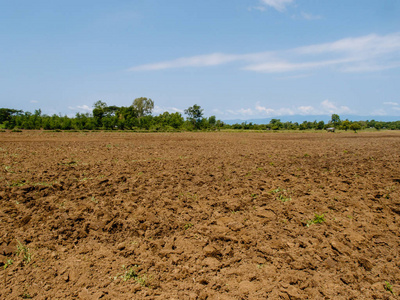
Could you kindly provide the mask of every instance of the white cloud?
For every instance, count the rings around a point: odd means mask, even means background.
[[[30,103],[35,103],[33,104],[38,103],[39,103],[39,102],[35,100],[31,100]]]
[[[379,110],[374,110],[371,115],[379,116],[383,116],[387,115],[387,112],[383,109],[377,109]]]
[[[328,43],[310,45],[281,51],[272,51],[243,54],[235,54],[217,53],[180,58],[173,60],[136,66],[129,69],[131,71],[146,71],[188,67],[201,67],[216,66],[236,62],[240,62],[245,63],[244,70],[267,73],[303,72],[308,70],[329,69],[341,72],[371,72],[400,67],[400,32],[381,36],[373,34],[354,38],[347,38]]]
[[[164,113],[164,112],[168,112],[173,113],[178,112],[182,114],[184,113],[184,110],[173,107],[162,107],[155,105],[154,109],[153,110],[154,115],[158,115]]]
[[[199,67],[220,65],[223,64],[241,59],[240,55],[232,55],[220,53],[214,53],[214,54],[194,56],[192,57],[186,57],[180,58],[170,61],[163,62],[152,64],[148,64],[135,67],[128,69],[131,71],[156,70],[185,67]]]
[[[77,106],[78,109],[86,111],[92,111],[92,109],[87,105],[83,105],[81,106]]]
[[[301,12],[301,15],[303,19],[308,20],[317,20],[322,19],[322,16],[317,15],[313,15],[309,13],[303,12]]]
[[[400,104],[396,102],[384,102],[383,104],[386,105],[397,106]]]
[[[262,113],[265,113],[266,115],[270,115],[275,113],[275,110],[270,108],[268,108],[261,106],[259,102],[257,103],[256,104],[255,108],[258,112]]]
[[[247,70],[268,73],[278,73],[299,71],[322,68],[330,66],[334,66],[340,64],[352,61],[348,59],[338,59],[336,60],[325,60],[313,62],[292,63],[286,61],[274,62],[260,63],[246,66],[244,69]]]
[[[67,108],[74,111],[87,112],[92,112],[92,109],[87,105],[79,105],[75,107],[70,106]]]
[[[278,11],[280,12],[284,12],[286,9],[287,5],[291,4],[294,1],[292,0],[261,0],[261,3],[268,6],[272,7]]]
[[[321,106],[325,109],[326,109],[330,112],[335,112],[333,111],[337,109],[337,108],[334,104],[327,99],[323,101],[322,100]]]
[[[302,115],[308,115],[315,114],[315,110],[314,107],[310,106],[300,106],[299,108],[298,106],[299,113]]]
[[[254,115],[254,113],[252,109],[248,108],[246,109],[242,108],[238,110],[238,113],[244,115]]]
[[[256,6],[248,8],[249,11],[256,10],[257,10],[262,12],[266,10],[266,7],[264,6]]]
[[[322,113],[324,114],[328,113],[330,114],[337,113],[335,114],[346,113],[350,113],[351,111],[351,109],[349,107],[345,106],[338,106],[336,105],[332,102],[327,99],[321,102]]]
[[[330,100],[326,99],[316,106],[304,105],[288,107],[272,108],[264,105],[260,102],[255,103],[254,107],[240,108],[235,110],[231,109],[225,111],[215,110],[214,111],[218,116],[222,116],[225,118],[237,118],[248,119],[250,116],[254,118],[272,118],[284,116],[302,115],[303,116],[326,115],[330,115],[334,113],[339,114],[345,114],[352,113],[352,111],[349,107],[345,106],[338,105]]]

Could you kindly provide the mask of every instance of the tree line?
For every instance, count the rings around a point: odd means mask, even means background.
[[[185,110],[186,120],[179,111],[174,113],[165,112],[157,116],[152,115],[154,104],[153,100],[143,97],[134,100],[131,106],[126,107],[110,106],[106,103],[100,100],[94,103],[92,113],[76,113],[75,117],[71,117],[54,114],[50,116],[42,113],[40,109],[34,111],[34,113],[14,109],[4,108],[0,108],[0,123],[4,129],[33,129],[56,130],[135,130],[168,131],[220,129],[224,124],[214,116],[207,118],[204,117],[203,110],[200,106],[196,104],[190,107]]]
[[[378,130],[384,129],[395,130],[400,130],[400,121],[386,122],[372,120],[360,121],[341,120],[339,114],[332,114],[331,119],[326,123],[323,121],[305,121],[301,123],[295,122],[281,122],[280,119],[271,119],[268,124],[256,124],[244,122],[240,124],[224,125],[224,129],[228,127],[233,129],[250,130],[320,130],[325,130],[329,128],[333,128],[337,130],[350,130],[355,131],[371,128]]]
[[[0,108],[0,126],[5,129],[33,129],[56,130],[136,130],[159,131],[178,131],[230,129],[239,130],[323,130],[331,127],[342,130],[351,130],[356,131],[368,128],[398,130],[400,130],[400,121],[388,122],[382,122],[373,120],[361,121],[357,121],[341,120],[339,115],[332,113],[331,120],[326,123],[323,121],[305,121],[301,123],[295,122],[281,122],[280,119],[271,119],[268,124],[256,124],[244,122],[231,125],[225,123],[219,120],[214,116],[204,117],[203,110],[200,106],[196,104],[184,110],[185,119],[180,112],[173,113],[165,112],[157,116],[153,116],[154,104],[153,100],[143,97],[134,100],[131,106],[126,107],[110,106],[106,103],[100,100],[94,103],[92,113],[76,113],[75,117],[71,117],[54,114],[50,116],[42,113],[40,109],[34,111],[34,113],[8,108]]]

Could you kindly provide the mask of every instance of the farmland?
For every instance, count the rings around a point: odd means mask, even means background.
[[[31,298],[36,299],[183,299],[356,299],[389,299],[400,293],[400,133],[395,131],[372,132],[310,133],[199,132],[173,133],[8,131],[0,133],[0,227],[1,299]]]

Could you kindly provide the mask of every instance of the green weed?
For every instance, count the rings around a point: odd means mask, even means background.
[[[10,170],[11,168],[11,166],[5,166],[5,171],[11,173],[16,173]]]
[[[18,256],[22,255],[22,258],[25,264],[26,265],[30,263],[32,261],[33,257],[33,256],[30,249],[25,245],[24,245],[19,241],[17,240],[18,243],[17,248],[16,255]]]
[[[395,296],[396,294],[394,293],[392,284],[391,284],[387,281],[385,281],[385,287],[384,285],[385,290],[390,292],[391,293]]]
[[[150,287],[151,281],[152,281],[152,277],[147,275],[148,274],[142,274],[144,275],[139,275],[135,278],[136,282],[140,284],[141,286],[146,287]]]
[[[21,187],[27,184],[28,183],[23,180],[19,180],[14,182],[13,182],[8,186],[13,187]]]
[[[135,266],[128,269],[127,270],[125,266],[121,267],[125,270],[125,273],[120,277],[124,280],[122,281],[127,281],[131,279],[133,279],[142,286],[146,287],[150,287],[151,281],[152,281],[152,277],[145,274],[141,275],[137,273],[137,265],[135,265]]]
[[[324,214],[318,215],[316,212],[314,215],[314,219],[308,221],[306,226],[308,227],[313,224],[320,224],[324,222],[325,220]]]
[[[275,194],[280,192],[283,191],[282,189],[278,187],[279,188],[270,191],[270,193]]]
[[[24,299],[32,299],[33,297],[28,293],[26,292],[24,293],[20,296]]]
[[[7,259],[5,264],[4,265],[4,269],[6,269],[13,264],[13,260],[11,259]]]
[[[134,268],[129,268],[128,271],[124,265],[123,268],[124,270],[125,268],[125,273],[120,277],[124,280],[122,281],[127,281],[131,279],[136,278],[138,275],[136,271],[137,270],[137,266],[132,267]]]
[[[280,194],[277,198],[282,202],[286,202],[291,200],[291,197],[287,197],[282,194]]]
[[[184,229],[186,230],[194,226],[192,223],[188,223],[184,225]]]
[[[287,202],[291,200],[291,197],[289,195],[289,191],[285,189],[282,189],[278,187],[279,188],[270,191],[271,194],[277,194],[276,199],[281,201],[282,202]]]

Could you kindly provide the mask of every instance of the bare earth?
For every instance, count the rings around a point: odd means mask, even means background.
[[[0,299],[207,299],[398,299],[400,285],[400,132],[349,133],[174,133],[144,134],[124,132],[56,132],[26,131],[0,133]]]

